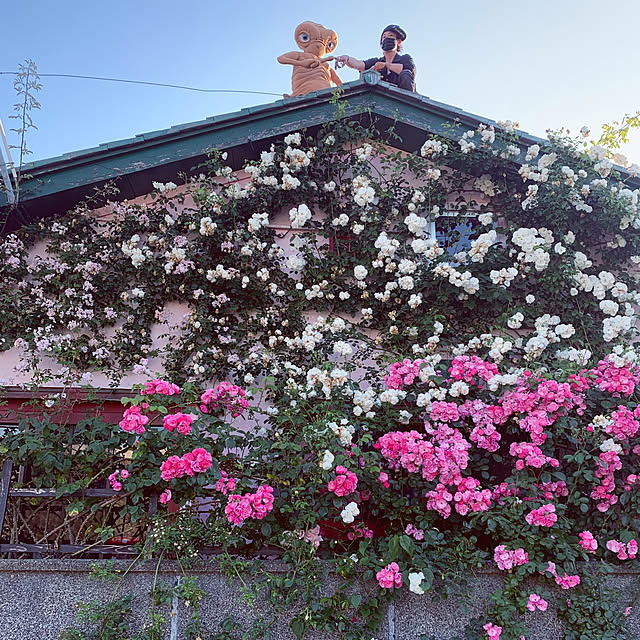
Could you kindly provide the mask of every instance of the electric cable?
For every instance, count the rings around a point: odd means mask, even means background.
[[[115,82],[165,87],[207,93],[231,93],[254,94],[275,96],[282,97],[282,94],[270,92],[245,90],[219,89],[210,89],[163,83],[103,77],[68,74],[38,73],[38,77],[52,77],[84,79]],[[0,71],[0,75],[18,75],[18,72]]]

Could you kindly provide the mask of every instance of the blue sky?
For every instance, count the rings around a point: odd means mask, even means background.
[[[303,19],[319,22],[339,33],[338,53],[363,58],[379,55],[379,34],[388,23],[397,23],[407,31],[406,52],[412,54],[418,67],[417,86],[419,93],[489,118],[518,120],[524,130],[543,137],[547,128],[567,127],[576,133],[583,124],[598,132],[601,124],[640,109],[640,82],[636,79],[639,54],[636,25],[640,24],[640,2],[630,0],[539,0],[533,2],[518,0],[425,0],[421,2],[346,2],[305,4],[286,1],[191,0],[182,7],[173,0],[109,0],[105,2],[35,0],[11,3],[0,10],[3,47],[0,56],[0,71],[15,71],[25,58],[34,59],[40,72],[102,76],[221,89],[265,91],[279,94],[289,91],[291,68],[277,63],[276,56],[296,49],[292,32]],[[241,94],[207,94],[164,88],[75,79],[43,78],[38,98],[43,108],[33,114],[38,130],[29,134],[30,160],[37,160],[275,100],[276,96]],[[6,130],[16,126],[9,118],[16,100],[11,76],[0,75],[0,115]],[[640,132],[635,132],[625,154],[640,163]],[[356,80],[358,73],[346,68],[338,71],[343,81]],[[17,143],[16,135],[8,132],[10,142]]]

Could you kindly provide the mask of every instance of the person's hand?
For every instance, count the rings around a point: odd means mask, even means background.
[[[340,64],[343,65],[347,64],[348,60],[350,56],[346,55],[341,55],[339,56],[335,56],[335,61]]]
[[[382,61],[378,61],[373,65],[373,69],[376,71],[381,72],[386,68],[387,68],[387,63]]]

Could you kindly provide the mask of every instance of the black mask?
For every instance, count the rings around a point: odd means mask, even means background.
[[[393,50],[396,44],[396,42],[394,38],[386,37],[388,38],[384,38],[381,42],[381,47],[383,51],[389,51]]]

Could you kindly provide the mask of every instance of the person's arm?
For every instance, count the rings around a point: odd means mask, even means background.
[[[353,69],[360,71],[365,71],[365,62],[363,61],[347,55],[342,55],[340,56],[336,56],[335,59],[338,63],[344,64]]]
[[[373,69],[380,72],[385,69],[396,74],[400,74],[404,68],[402,63],[390,63],[383,61],[378,61],[373,67]]]

